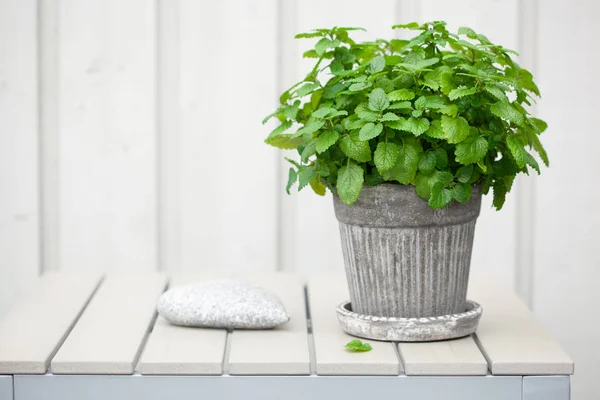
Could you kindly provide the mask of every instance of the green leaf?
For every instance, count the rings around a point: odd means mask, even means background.
[[[443,183],[437,181],[432,187],[430,196],[428,204],[431,208],[438,209],[442,208],[446,206],[451,202],[452,198],[452,194],[449,189],[445,188]]]
[[[327,107],[322,107],[312,113],[312,116],[315,118],[321,119],[325,117],[331,112],[333,111],[331,108]]]
[[[383,127],[381,123],[374,124],[369,122],[370,123],[365,124],[360,130],[359,135],[360,140],[366,141],[376,137],[380,135],[383,129]]]
[[[364,343],[357,339],[355,339],[348,342],[345,346],[345,348],[353,352],[367,352],[372,350],[372,346],[369,343],[365,342]]]
[[[439,120],[433,120],[430,124],[430,126],[426,133],[427,136],[438,139],[446,139],[446,135],[442,128],[441,121]]]
[[[288,177],[288,181],[286,187],[286,191],[288,195],[290,194],[290,190],[291,188],[297,180],[298,177],[295,169],[294,168],[290,168],[289,170]]]
[[[451,191],[452,197],[454,199],[460,203],[465,203],[470,199],[471,195],[471,185],[464,183],[459,183],[453,187]]]
[[[488,149],[488,142],[484,137],[480,136],[475,136],[467,139],[461,143],[456,146],[455,153],[456,161],[464,165],[468,164],[472,164],[477,162],[481,160],[486,154]]]
[[[393,113],[385,113],[380,120],[382,122],[387,122],[396,121],[400,120],[400,117],[397,115]]]
[[[320,154],[329,149],[332,145],[336,143],[339,137],[339,133],[334,130],[325,131],[318,136],[316,142],[316,152]]]
[[[309,184],[315,193],[323,197],[326,193],[326,187],[321,181],[321,180],[318,175],[317,176],[310,180]]]
[[[377,73],[381,71],[385,68],[386,62],[384,57],[382,56],[375,56],[369,63],[369,71],[372,73]]]
[[[400,147],[396,165],[388,172],[383,175],[384,179],[388,180],[396,180],[401,183],[406,185],[412,182],[415,177],[417,171],[419,160],[419,155],[422,150],[417,143],[410,142],[407,140],[404,145]]]
[[[456,88],[456,86],[454,82],[453,75],[452,71],[444,71],[440,76],[440,88],[442,92],[443,93],[447,95],[454,89]]]
[[[300,137],[294,138],[289,134],[283,134],[271,138],[267,138],[265,141],[266,144],[282,149],[296,149],[299,145],[303,143],[303,139]]]
[[[546,122],[540,119],[532,117],[530,119],[536,127],[539,132],[539,133],[543,133],[547,128],[548,126]]]
[[[432,71],[426,73],[424,77],[423,85],[428,87],[435,91],[437,91],[440,87],[441,80],[442,74],[447,73],[451,75],[452,73],[452,69],[446,65],[438,67]]]
[[[303,53],[303,58],[320,58],[319,56],[314,49],[312,49]]]
[[[400,101],[402,102],[398,102],[391,104],[388,108],[388,110],[407,110],[411,109],[412,105],[411,104],[409,101]]]
[[[415,102],[415,107],[422,110],[431,109],[441,109],[447,106],[445,105],[444,99],[438,96],[420,96]]]
[[[471,28],[465,27],[460,27],[458,30],[458,34],[461,35],[465,35],[472,39],[475,39],[477,36],[476,32],[474,32]]]
[[[451,117],[455,117],[457,115],[458,111],[458,106],[454,104],[449,104],[439,109],[438,111],[443,114]]]
[[[443,168],[447,167],[448,163],[448,155],[446,151],[442,148],[438,148],[435,152],[437,160],[437,167],[439,168]]]
[[[416,22],[409,22],[411,23],[394,25],[393,24],[392,29],[404,29],[419,30],[423,30],[428,29],[422,25],[421,25]]]
[[[505,93],[501,88],[496,85],[491,84],[487,84],[484,86],[484,90],[491,94],[494,97],[504,103],[508,102],[508,99]]]
[[[509,136],[506,138],[506,142],[511,154],[519,168],[523,168],[527,163],[527,153],[522,143],[519,139],[514,136]]]
[[[431,175],[417,174],[415,180],[415,190],[418,196],[419,196],[425,200],[429,200],[430,196],[431,188],[431,184],[433,176]]]
[[[284,159],[293,165],[297,168],[301,168],[301,167],[300,163],[295,160],[291,159],[287,157],[284,158]]]
[[[294,36],[295,39],[308,38],[322,37],[324,33],[320,32],[311,32],[307,33],[300,33]]]
[[[292,127],[293,123],[289,120],[285,120],[287,121],[282,122],[279,126],[272,130],[268,137],[268,139],[270,139],[283,133]]]
[[[533,168],[538,174],[539,175],[541,173],[539,165],[537,161],[530,153],[526,152],[526,154],[527,164]]]
[[[387,94],[388,99],[391,101],[411,100],[415,97],[415,93],[407,89],[398,89]]]
[[[546,166],[549,166],[549,159],[545,149],[542,145],[537,135],[532,135],[531,139],[534,150],[540,155],[540,157]]]
[[[354,204],[358,198],[362,189],[364,178],[364,172],[361,167],[353,163],[349,163],[348,165],[343,167],[339,170],[337,182],[337,190],[341,201],[348,205]]]
[[[468,121],[464,118],[459,116],[454,118],[443,115],[441,118],[441,125],[444,132],[445,138],[447,138],[448,143],[456,144],[461,142],[467,138],[469,134],[469,126]]]
[[[374,153],[374,162],[376,167],[380,174],[387,172],[392,169],[395,165],[398,158],[399,152],[399,146],[393,143],[380,142],[377,147]]]
[[[344,136],[341,140],[340,145],[342,152],[352,159],[359,162],[366,162],[371,161],[371,153],[369,145],[367,141],[361,141],[358,132],[353,132],[349,135]]]
[[[378,119],[379,115],[377,112],[372,111],[368,109],[366,104],[362,103],[364,104],[360,104],[355,108],[355,112],[358,117],[362,120],[370,122],[374,122]]]
[[[499,102],[490,106],[490,111],[495,115],[518,125],[522,126],[524,122],[524,116],[517,110],[509,104]]]
[[[301,154],[301,158],[302,162],[305,162],[312,156],[316,153],[316,147],[317,141],[315,140],[311,140],[303,149]]]
[[[380,88],[376,88],[369,94],[369,99],[368,106],[370,110],[377,112],[381,112],[385,110],[389,105],[389,101],[386,94],[384,90]]]
[[[299,172],[298,176],[299,186],[299,190],[301,190],[309,184],[310,180],[311,180],[317,176],[317,170],[313,168],[309,168],[303,167]]]
[[[291,136],[294,138],[299,137],[305,135],[311,135],[316,132],[323,127],[324,123],[324,121],[315,120],[306,124],[300,129],[295,133]]]
[[[328,49],[336,46],[340,44],[327,38],[322,38],[316,43],[315,48],[316,51],[319,56],[323,55],[324,52]]]
[[[346,120],[344,123],[344,128],[347,130],[352,130],[361,129],[367,122],[367,121],[359,119],[355,119],[357,120]]]
[[[477,92],[477,88],[473,87],[469,88],[465,86],[461,86],[457,88],[450,91],[448,95],[449,99],[453,101],[454,100],[467,96],[475,94]]]
[[[430,126],[429,120],[426,118],[417,118],[411,117],[404,123],[404,130],[411,132],[414,136],[419,136],[428,130]]]
[[[422,153],[418,164],[418,170],[424,174],[428,175],[432,173],[436,167],[437,161],[436,153],[431,151]]]
[[[303,97],[310,93],[311,93],[315,90],[320,88],[320,83],[311,82],[310,83],[306,83],[306,84],[297,89],[295,93],[297,97]]]
[[[504,180],[500,179],[495,179],[493,186],[493,205],[498,211],[502,208],[505,201],[507,192],[507,188]]]
[[[458,169],[456,173],[456,178],[459,182],[464,183],[468,183],[471,178],[473,174],[474,167],[473,164],[468,164],[470,165],[463,166]]]
[[[360,82],[358,83],[353,83],[353,84],[349,86],[348,90],[352,92],[359,92],[372,86],[371,82]]]

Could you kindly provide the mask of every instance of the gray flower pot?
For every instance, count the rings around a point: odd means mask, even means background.
[[[374,186],[365,186],[357,202],[349,207],[334,196],[335,213],[339,223],[343,253],[353,311],[365,315],[406,318],[438,316],[464,312],[475,226],[481,204],[481,193],[479,185],[473,188],[472,198],[466,204],[452,203],[445,208],[436,210],[429,208],[426,201],[418,197],[413,186],[386,183]]]

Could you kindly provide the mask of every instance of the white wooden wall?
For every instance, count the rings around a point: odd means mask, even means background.
[[[595,130],[598,55],[596,42],[600,4],[594,0],[379,0],[366,3],[358,0],[233,0],[211,1],[179,0],[0,0],[0,313],[46,269],[135,270],[227,269],[315,271],[343,269],[337,228],[330,196],[320,198],[307,191],[289,196],[283,191],[287,168],[280,153],[261,142],[268,131],[259,121],[276,106],[278,93],[305,75],[309,63],[300,56],[309,42],[293,41],[294,33],[334,25],[364,26],[369,32],[358,37],[392,36],[391,24],[416,20],[446,19],[452,27],[469,25],[504,45],[521,51],[520,63],[533,70],[544,95],[535,111],[551,125],[544,138],[553,166],[540,177],[520,179],[502,212],[496,213],[486,200],[477,230],[472,268],[490,271],[512,285],[577,361],[573,399],[584,400],[600,397],[594,381],[600,349],[599,322],[585,318],[598,313],[600,281],[598,179],[600,139]]]

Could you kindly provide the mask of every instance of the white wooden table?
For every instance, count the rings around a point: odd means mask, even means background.
[[[369,341],[374,349],[366,353],[350,353],[342,347],[352,338],[340,331],[335,314],[335,305],[348,298],[344,277],[323,275],[306,280],[294,275],[278,274],[244,277],[272,290],[282,299],[291,317],[290,323],[271,331],[233,331],[175,327],[156,317],[154,307],[157,298],[169,284],[174,285],[207,277],[206,275],[168,278],[154,273],[96,275],[92,274],[50,273],[41,278],[38,287],[27,297],[21,300],[0,322],[0,400],[187,399],[354,399],[387,398],[433,400],[568,400],[570,395],[570,378],[574,364],[556,342],[547,335],[525,306],[513,295],[484,280],[472,280],[469,297],[481,303],[485,310],[476,336],[450,341],[412,344]]]

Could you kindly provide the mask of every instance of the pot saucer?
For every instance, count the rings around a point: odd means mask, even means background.
[[[339,322],[346,333],[358,337],[383,341],[419,342],[452,339],[466,336],[475,332],[482,313],[482,308],[477,302],[466,300],[466,312],[432,317],[412,318],[380,317],[359,314],[352,311],[351,303],[347,301],[339,305],[336,310]]]

